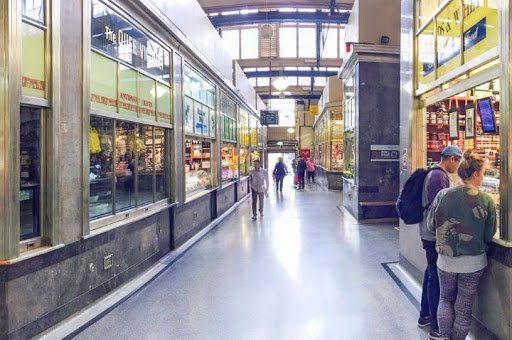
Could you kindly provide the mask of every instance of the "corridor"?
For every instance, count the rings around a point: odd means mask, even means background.
[[[272,191],[265,207],[264,216],[256,221],[251,221],[250,200],[245,201],[217,227],[200,240],[152,282],[75,336],[74,339],[426,339],[426,333],[416,325],[418,312],[381,264],[398,261],[398,233],[391,224],[360,224],[339,210],[341,193],[325,191],[315,184],[307,184],[305,191],[296,191],[287,183],[282,196]]]

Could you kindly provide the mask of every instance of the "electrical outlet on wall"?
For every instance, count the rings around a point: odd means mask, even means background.
[[[113,265],[113,254],[108,254],[110,255],[105,256],[103,260],[103,264],[104,270],[110,269]]]

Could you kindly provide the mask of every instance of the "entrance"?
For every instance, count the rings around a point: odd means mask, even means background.
[[[288,188],[292,186],[293,182],[293,171],[292,164],[293,160],[297,155],[293,152],[276,152],[268,151],[268,168],[269,176],[272,176],[272,172],[276,163],[277,163],[279,158],[282,157],[285,164],[287,168],[289,175],[285,177],[284,181],[283,188]]]

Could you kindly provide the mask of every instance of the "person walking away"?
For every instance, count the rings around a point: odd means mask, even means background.
[[[436,239],[434,235],[427,230],[426,219],[427,209],[425,209],[424,218],[419,224],[420,235],[422,242],[422,246],[426,253],[427,265],[424,275],[422,290],[420,313],[418,321],[418,327],[424,327],[429,326],[429,338],[434,339],[439,339],[437,317],[437,312],[439,301],[439,281],[437,267],[437,261],[438,255],[435,248]],[[441,153],[441,159],[439,163],[433,166],[434,169],[428,173],[425,179],[423,187],[422,199],[423,207],[428,207],[440,190],[450,187],[449,173],[456,173],[458,167],[462,158],[462,152],[457,146],[451,145],[445,148]]]
[[[298,182],[299,180],[298,187],[299,185],[298,189],[304,189],[304,185],[306,168],[307,168],[306,163],[301,155],[297,163],[297,168]]]
[[[252,212],[253,214],[252,219],[256,221],[257,217],[256,208],[258,203],[260,216],[263,216],[263,209],[264,205],[263,200],[264,200],[264,196],[268,196],[269,178],[268,173],[265,169],[261,168],[261,164],[259,160],[255,160],[253,163],[253,169],[250,171],[249,176],[250,183],[252,196]]]
[[[278,161],[275,165],[273,172],[274,178],[275,176],[276,186],[276,191],[278,191],[282,192],[283,184],[284,177],[288,174],[288,171],[286,165],[283,161],[283,157],[278,157]]]
[[[307,181],[310,183],[314,183],[315,181],[315,172],[316,168],[315,163],[310,159],[312,158],[308,158],[306,162],[307,176]]]
[[[463,184],[440,191],[434,200],[427,216],[427,228],[436,235],[436,247],[439,257],[437,261],[440,285],[440,299],[437,318],[438,317],[440,339],[464,340],[468,334],[472,318],[472,306],[480,279],[488,263],[486,253],[488,246],[497,230],[496,210],[492,198],[478,189],[484,178],[484,162],[480,157],[474,156],[469,151],[464,154],[464,159],[458,169],[458,174],[462,180]]]

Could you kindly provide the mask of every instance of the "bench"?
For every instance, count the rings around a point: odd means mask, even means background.
[[[363,201],[359,202],[359,204],[362,209],[362,216],[364,220],[366,217],[366,207],[384,207],[388,206],[389,207],[393,206],[394,207],[396,203],[396,201]]]

